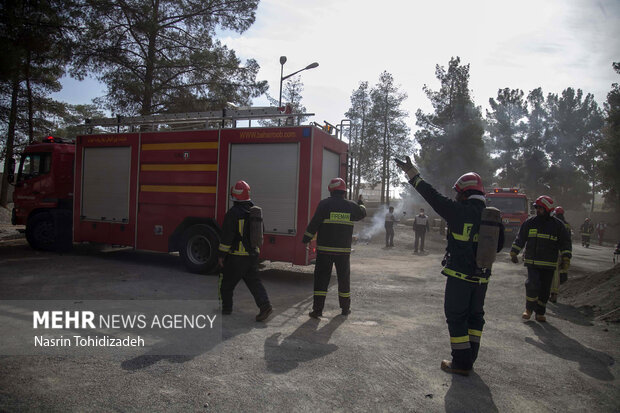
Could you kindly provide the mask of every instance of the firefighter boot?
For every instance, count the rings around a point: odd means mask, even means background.
[[[273,311],[273,307],[269,304],[268,304],[261,308],[259,313],[256,317],[256,321],[265,321]]]
[[[550,296],[549,301],[553,303],[557,303],[557,293],[551,293]]]
[[[447,360],[442,360],[441,365],[441,370],[442,370],[448,373],[461,375],[464,376],[469,376],[471,372],[471,368],[470,370],[468,370],[453,368],[452,363],[451,361]]]
[[[321,315],[322,317],[322,312],[316,311],[318,310],[314,310],[309,313],[309,317],[316,319],[320,319]]]
[[[532,310],[527,309],[523,312],[522,317],[523,319],[528,320],[530,319],[532,314]]]
[[[352,313],[351,312],[350,308],[343,308],[341,312],[341,315],[346,316],[347,316]]]
[[[543,323],[541,322],[546,322],[546,316],[544,315],[536,314],[535,318],[536,320],[537,321]]]

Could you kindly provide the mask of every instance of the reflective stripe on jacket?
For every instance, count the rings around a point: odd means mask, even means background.
[[[476,265],[476,256],[478,241],[478,236],[482,212],[485,207],[484,197],[480,195],[475,195],[466,200],[460,201],[453,200],[439,193],[428,183],[418,177],[411,180],[410,182],[431,206],[448,224],[448,233],[447,237],[448,243],[447,250],[449,257],[442,271],[443,275],[455,277],[468,282],[483,283],[488,282],[488,276],[481,276]],[[503,225],[500,229],[500,238],[498,242],[498,252],[503,246]]]
[[[242,238],[243,230],[246,216],[249,214],[249,210],[254,204],[250,201],[244,201],[242,202],[234,202],[234,204],[225,215],[222,227],[222,234],[218,250],[220,257],[226,256],[228,254],[239,256],[248,256],[250,255],[243,245]],[[259,254],[259,249],[256,249],[252,254]]]
[[[347,200],[341,195],[334,194],[328,198],[322,200],[317,207],[316,211],[307,228],[303,238],[304,243],[309,242],[318,231],[317,242],[317,251],[328,254],[350,254],[354,222],[363,219],[366,215],[366,210],[364,205],[359,205],[354,202]]]
[[[556,267],[559,253],[562,257],[572,258],[572,245],[568,231],[563,222],[556,218],[548,215],[529,217],[522,225],[516,238],[512,246],[511,251],[518,254],[525,247],[524,261],[526,266],[530,267],[545,268],[551,269]]]

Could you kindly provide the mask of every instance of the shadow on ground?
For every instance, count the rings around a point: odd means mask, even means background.
[[[346,320],[346,316],[336,316],[319,329],[319,327],[322,321],[310,318],[290,335],[280,340],[281,333],[275,333],[266,339],[264,346],[266,366],[268,370],[278,374],[286,373],[298,367],[300,363],[306,362],[326,356],[338,349],[337,345],[329,343],[330,338],[336,329]]]
[[[291,271],[274,269],[260,270],[260,277],[265,285],[275,311],[266,322],[273,327],[274,317],[286,315],[279,325],[284,326],[307,311],[308,307],[312,303],[313,275]],[[227,341],[239,335],[245,334],[253,330],[266,328],[267,324],[255,321],[254,317],[258,311],[253,301],[247,298],[234,300],[233,314],[222,318],[222,341]],[[174,363],[184,363],[191,360],[197,356],[171,356],[152,354],[145,354],[122,362],[121,367],[126,370],[133,371],[145,368],[164,360]],[[270,286],[277,285],[279,290],[286,291],[286,294],[270,295]],[[319,335],[319,341],[324,337],[326,332],[330,330],[330,323],[319,331],[324,333]],[[244,283],[240,282],[235,289],[235,295],[239,294],[239,290],[247,288]],[[305,322],[295,331],[304,331],[309,322]],[[203,354],[212,350],[216,343],[203,351]],[[330,285],[336,282],[333,276],[330,281]],[[277,358],[278,354],[272,354],[273,358]],[[282,333],[276,333],[274,335],[278,336]],[[219,310],[215,310],[218,315]],[[330,337],[333,330],[329,333]]]
[[[615,379],[610,370],[610,366],[614,364],[614,359],[604,352],[597,351],[586,347],[577,341],[567,336],[551,324],[547,323],[542,324],[531,322],[526,323],[534,332],[538,337],[540,341],[536,341],[529,337],[524,338],[526,342],[533,345],[546,352],[562,359],[579,363],[579,370],[584,373],[593,378],[604,381],[611,381]]]
[[[472,371],[470,376],[464,377],[453,375],[451,385],[444,399],[446,412],[454,413],[459,412],[497,412],[499,411],[493,400],[491,392],[489,388],[479,375]]]

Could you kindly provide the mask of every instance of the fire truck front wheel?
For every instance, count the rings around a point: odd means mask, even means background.
[[[55,242],[55,229],[53,220],[51,214],[47,213],[39,213],[29,219],[26,229],[26,238],[31,247],[38,250],[46,250],[48,251],[53,249]]]
[[[194,225],[185,230],[182,236],[181,244],[179,252],[185,266],[190,272],[204,274],[214,269],[217,263],[217,255],[219,240],[216,232],[207,225]]]

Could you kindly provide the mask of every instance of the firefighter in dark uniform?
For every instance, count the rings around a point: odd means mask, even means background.
[[[251,251],[246,250],[242,237],[245,220],[249,216],[249,211],[253,204],[250,198],[250,186],[244,181],[238,181],[231,189],[231,197],[234,202],[233,206],[226,213],[222,227],[222,233],[220,242],[218,263],[223,269],[220,279],[220,296],[222,303],[222,314],[231,314],[233,305],[233,291],[239,281],[243,279],[254,298],[256,304],[260,311],[256,317],[256,321],[265,321],[273,311],[266,291],[258,275],[257,269],[259,253],[258,249]]]
[[[590,218],[585,218],[585,220],[583,224],[582,224],[580,228],[580,232],[582,237],[582,246],[589,248],[591,238],[592,234],[594,231],[594,227],[592,223],[591,222]]]
[[[303,238],[304,243],[310,242],[318,231],[317,242],[317,255],[314,273],[314,290],[313,311],[309,313],[310,317],[319,319],[322,315],[333,265],[335,264],[338,280],[338,293],[340,307],[344,316],[350,314],[350,256],[354,222],[363,219],[366,215],[366,208],[360,199],[357,203],[345,199],[346,183],[340,178],[335,178],[330,181],[328,188],[331,196],[320,201],[314,215],[307,228]]]
[[[461,176],[454,185],[457,200],[452,200],[439,193],[429,184],[422,179],[416,167],[412,163],[408,155],[405,162],[396,160],[399,167],[408,175],[409,181],[431,206],[448,223],[447,246],[447,256],[442,272],[446,277],[444,309],[450,337],[452,360],[442,360],[441,369],[447,372],[466,376],[470,374],[478,354],[484,321],[484,303],[490,272],[483,273],[476,265],[476,257],[481,216],[485,206],[484,188],[480,176],[476,173],[470,172]],[[498,253],[503,246],[504,240],[503,226],[501,226],[497,249]]]
[[[522,315],[523,319],[530,320],[532,312],[536,312],[536,320],[540,322],[546,322],[545,312],[550,293],[553,276],[558,263],[558,254],[561,255],[562,262],[560,266],[560,271],[567,271],[570,265],[572,247],[568,230],[562,221],[550,215],[553,209],[553,200],[548,196],[544,195],[537,198],[534,204],[536,211],[536,215],[528,219],[522,224],[518,234],[512,246],[510,254],[513,262],[518,263],[518,255],[525,245],[524,263],[528,270],[528,277],[526,283],[526,309]]]

